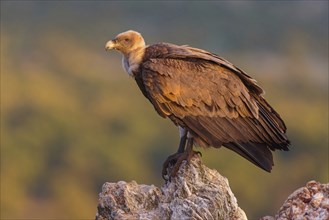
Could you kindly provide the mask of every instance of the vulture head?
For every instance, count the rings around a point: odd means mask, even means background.
[[[145,43],[143,38],[140,33],[130,30],[125,32],[124,32],[117,35],[114,39],[107,42],[105,46],[106,50],[114,49],[120,51],[123,55],[127,56],[132,52],[145,47]]]

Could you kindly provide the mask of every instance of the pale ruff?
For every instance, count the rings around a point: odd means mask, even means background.
[[[145,50],[144,46],[143,48],[140,48],[136,49],[128,54],[129,55],[124,55],[122,59],[122,64],[123,68],[129,75],[133,77],[134,76],[134,72],[137,71],[141,62],[142,61]]]

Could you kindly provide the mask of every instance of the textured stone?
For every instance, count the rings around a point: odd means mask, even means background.
[[[267,216],[262,218],[262,220],[268,220],[272,219],[278,220],[295,219],[306,220],[310,219],[323,220],[329,220],[329,184],[322,184],[318,182],[314,181],[309,181],[306,186],[298,189],[289,196],[280,209],[277,214],[273,217]]]
[[[165,183],[160,189],[152,185],[138,185],[135,181],[127,183],[123,181],[116,183],[105,183],[99,196],[98,211],[96,215],[96,220],[115,219],[175,219],[179,220],[190,219],[198,219],[203,220],[212,219],[247,219],[243,210],[238,207],[237,201],[230,188],[227,179],[219,174],[216,170],[212,170],[203,165],[198,157],[194,157],[188,165],[184,160],[179,170],[176,177],[169,182]]]

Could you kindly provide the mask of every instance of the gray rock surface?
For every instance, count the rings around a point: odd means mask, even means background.
[[[198,157],[193,157],[190,163],[183,162],[175,178],[163,185],[161,189],[151,185],[138,185],[135,181],[127,183],[123,181],[115,183],[105,183],[99,196],[98,211],[96,215],[96,220],[115,219],[175,219],[179,220],[190,219],[208,220],[212,219],[247,219],[243,210],[239,208],[237,201],[230,188],[227,179],[219,174],[216,170],[210,169],[203,165]]]

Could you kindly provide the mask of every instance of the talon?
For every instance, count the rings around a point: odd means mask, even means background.
[[[167,175],[169,176],[169,181],[171,181],[171,178],[176,176],[177,173],[183,161],[185,160],[189,162],[190,158],[190,156],[188,152],[185,152],[181,153],[176,153],[172,155],[170,155],[164,163],[163,165],[162,172],[162,176],[164,180],[168,180],[166,177]],[[171,173],[168,173],[169,172]]]
[[[175,177],[183,161],[186,160],[188,164],[194,155],[202,156],[202,153],[198,151],[194,151],[192,148],[193,144],[193,138],[188,138],[186,150],[182,152],[180,150],[176,153],[172,155],[170,155],[164,163],[163,165],[162,174],[163,179],[166,181],[168,180],[166,177],[167,175],[169,176],[169,180],[170,182],[172,177]]]
[[[178,152],[174,154],[169,156],[166,160],[163,165],[162,172],[162,178],[167,181],[166,176],[167,175],[169,174],[169,180],[171,180],[170,177],[172,176],[172,172],[170,173],[167,172],[168,169],[169,171],[172,166],[172,171],[176,169],[175,166],[179,163],[180,159],[179,159],[183,153],[178,153]],[[177,169],[176,173],[178,171]]]

